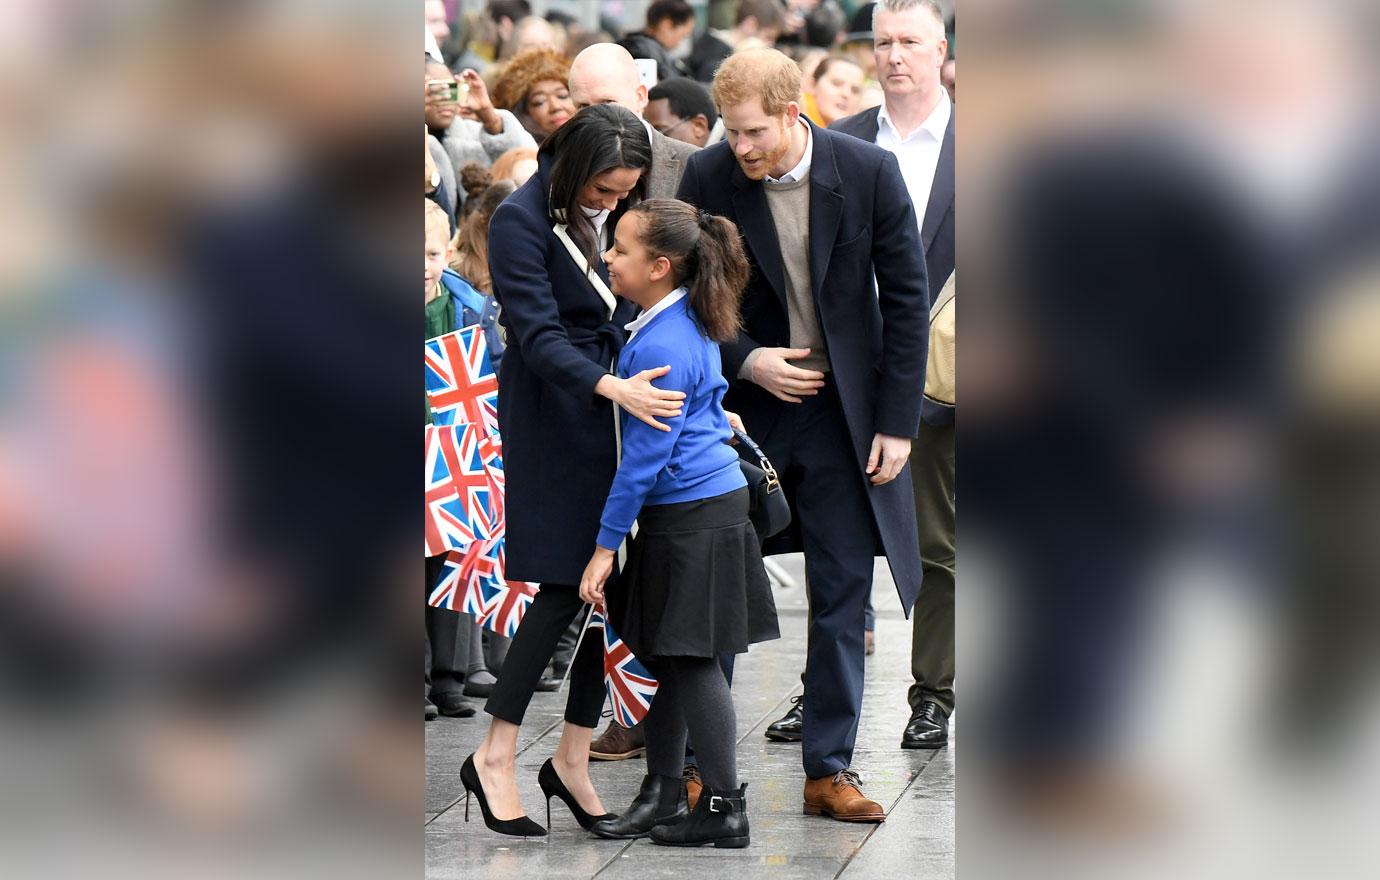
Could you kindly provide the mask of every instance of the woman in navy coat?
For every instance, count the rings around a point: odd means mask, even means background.
[[[499,207],[490,224],[490,270],[508,341],[499,375],[499,412],[506,480],[506,578],[542,585],[514,638],[485,710],[493,717],[486,739],[462,767],[462,783],[479,800],[486,824],[499,833],[539,836],[547,831],[524,815],[514,778],[517,734],[531,697],[562,633],[581,606],[578,588],[616,467],[615,403],[635,417],[664,429],[656,419],[679,416],[683,393],[657,390],[650,382],[668,370],[650,370],[622,380],[611,372],[636,309],[607,290],[607,271],[600,257],[605,226],[611,231],[625,205],[641,199],[653,156],[645,127],[630,111],[614,105],[593,105],[577,114],[541,146],[538,172]],[[586,639],[574,660],[563,733],[554,757],[543,766],[538,779],[548,802],[559,796],[586,829],[606,814],[588,776],[588,749],[604,703],[602,640]]]

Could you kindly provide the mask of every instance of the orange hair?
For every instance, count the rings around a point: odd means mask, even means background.
[[[722,63],[714,77],[712,89],[714,101],[719,108],[736,105],[755,98],[760,100],[764,113],[773,116],[784,114],[789,103],[801,101],[802,73],[796,62],[778,50],[766,48],[743,50],[733,53]]]
[[[556,50],[541,48],[534,48],[520,52],[511,59],[493,86],[492,99],[495,107],[516,112],[521,109],[529,91],[539,82],[549,80],[568,83],[571,61]]]

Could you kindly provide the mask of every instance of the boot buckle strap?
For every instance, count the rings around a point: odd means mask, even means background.
[[[709,798],[709,811],[713,813],[726,812],[741,812],[744,806],[742,798],[726,797],[714,795]]]

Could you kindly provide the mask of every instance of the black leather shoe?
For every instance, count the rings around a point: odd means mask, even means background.
[[[497,678],[486,671],[466,676],[462,692],[464,696],[485,699],[491,695]]]
[[[802,737],[803,711],[803,695],[792,698],[793,706],[784,716],[768,726],[765,732],[766,739],[776,742],[800,742]]]
[[[750,839],[745,799],[746,782],[737,789],[719,795],[706,785],[695,808],[685,820],[672,825],[658,825],[651,830],[650,839],[655,844],[667,846],[699,846],[711,843],[718,848],[742,848],[749,845]]]
[[[936,749],[945,746],[948,741],[948,719],[940,705],[933,701],[923,701],[921,708],[911,717],[903,734],[901,745],[902,749]]]
[[[441,715],[458,718],[466,718],[474,716],[477,710],[474,704],[464,699],[458,694],[436,694],[433,699]]]
[[[590,830],[599,837],[611,839],[633,839],[645,836],[656,826],[673,824],[682,821],[690,812],[687,802],[684,781],[681,777],[669,777],[647,774],[643,779],[640,790],[626,812],[616,817],[595,823]]]

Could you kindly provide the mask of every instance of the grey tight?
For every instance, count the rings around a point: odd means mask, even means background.
[[[680,777],[684,760],[687,735],[693,738],[696,756],[703,782],[716,792],[735,790],[738,786],[736,759],[736,719],[730,689],[717,658],[657,657],[644,664],[660,684],[645,721],[648,772],[662,776]]]

